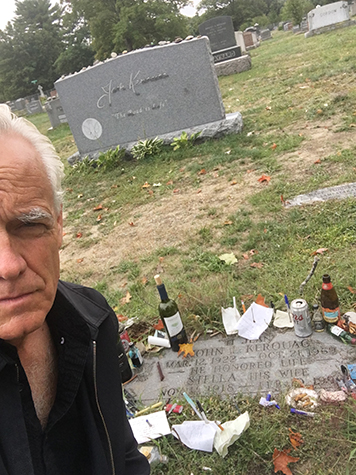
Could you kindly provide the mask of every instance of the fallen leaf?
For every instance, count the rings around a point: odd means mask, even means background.
[[[134,222],[129,222],[128,224],[133,227],[134,226],[135,226]]]
[[[255,262],[251,264],[250,263],[250,267],[258,268],[262,268],[263,267],[263,263],[259,263]]]
[[[141,282],[144,286],[145,285],[149,282],[148,281],[147,277],[143,276],[145,277],[142,277]]]
[[[64,232],[62,234],[63,237],[67,235],[66,234],[68,233]]]
[[[248,258],[250,257],[248,253],[243,253],[243,258],[246,260],[250,259]]]
[[[178,189],[174,189],[173,192],[174,193],[176,194],[180,192],[180,190]]]
[[[82,193],[80,195],[79,193],[77,197],[80,198],[84,196]]]
[[[229,150],[225,151],[225,154],[230,154],[231,152],[230,148]]]
[[[119,321],[120,322],[127,321],[128,319],[128,317],[121,314],[118,314],[117,317]]]
[[[268,183],[270,181],[271,177],[264,174],[259,178],[258,177],[258,182],[263,183],[263,182],[267,182]]]
[[[257,299],[256,297],[255,303],[265,307],[268,308],[270,307],[265,303],[265,301],[264,297],[260,294],[258,294]]]
[[[162,262],[164,261],[164,257],[159,257],[159,261]]]
[[[126,291],[126,293],[125,297],[124,297],[120,299],[120,303],[124,305],[124,304],[129,303],[132,297],[130,293],[128,292],[130,291]]]
[[[271,107],[270,106],[266,106],[266,110],[271,110]]]
[[[265,233],[267,233],[267,229],[265,227],[263,231]]]
[[[318,114],[322,114],[323,110],[322,112],[322,109],[318,109],[317,112]]]
[[[285,449],[282,451],[277,450],[275,447],[273,455],[274,472],[276,473],[280,470],[281,471],[286,475],[293,475],[291,471],[288,466],[289,463],[295,462],[299,461],[299,457],[293,457],[289,455],[289,453],[291,449]]]
[[[182,167],[182,169],[181,167],[179,171],[181,172],[185,171],[185,167]]]
[[[142,188],[149,188],[151,185],[146,181],[144,185],[142,185]]]
[[[273,143],[271,147],[272,150],[275,150],[277,148],[277,144],[275,143]]]
[[[93,211],[98,211],[103,209],[103,208],[102,204],[101,204],[97,205],[97,206],[93,208]]]
[[[77,238],[81,238],[82,237],[82,233],[80,232],[79,231],[76,235]]]
[[[173,181],[171,180],[170,180],[165,184],[168,185],[173,185]]]
[[[320,159],[316,159],[318,160],[314,161],[314,164],[321,164],[321,160]]]
[[[229,184],[231,185],[235,185],[238,183],[236,182],[238,181],[234,180]]]
[[[230,220],[226,220],[224,223],[224,225],[232,225],[233,223],[234,222]]]
[[[164,325],[162,320],[160,319],[156,325],[153,325],[153,328],[159,331],[160,330],[164,330]]]
[[[328,248],[320,248],[318,249],[312,253],[310,254],[312,255],[323,254],[323,253],[328,251]]]
[[[182,353],[184,352],[183,357],[185,358],[187,355],[194,356],[193,345],[193,343],[188,343],[184,344],[180,344],[179,347],[178,356]]]
[[[219,259],[226,262],[226,264],[231,265],[237,262],[236,256],[232,253],[228,254],[229,253],[226,253],[219,256]]]
[[[351,123],[350,126],[351,127],[356,127],[356,124],[355,123]]]
[[[353,294],[355,294],[356,292],[355,288],[354,290],[351,286],[348,286],[347,289]]]
[[[250,249],[252,250],[248,251],[250,255],[254,255],[258,254],[258,251],[255,249]]]
[[[112,190],[113,188],[117,188],[119,186],[116,184],[112,184],[114,185],[111,185]]]
[[[197,194],[201,193],[201,191],[203,190],[199,189],[197,190]]]
[[[154,195],[154,194],[153,190],[147,190],[150,196]]]
[[[285,205],[285,201],[283,196],[281,193],[280,197],[282,204]]]
[[[102,215],[100,215],[102,214],[98,215],[96,221],[99,222],[102,220]]]
[[[198,175],[203,175],[207,173],[205,169],[202,169],[202,171],[201,169],[199,173],[198,171]]]
[[[76,262],[79,263],[83,262],[84,258],[79,258],[79,260],[78,258]]]
[[[290,427],[289,430],[289,438],[292,445],[294,449],[298,448],[300,445],[304,443],[304,439],[303,441],[301,434],[298,432],[294,432]]]

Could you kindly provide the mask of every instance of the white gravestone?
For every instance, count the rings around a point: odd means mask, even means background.
[[[308,15],[309,31],[318,29],[327,26],[349,20],[350,19],[348,1],[340,1],[334,3],[328,4],[314,9],[309,12]]]

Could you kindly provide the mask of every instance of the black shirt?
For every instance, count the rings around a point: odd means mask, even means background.
[[[87,475],[92,473],[90,467],[90,453],[77,394],[82,379],[86,360],[90,345],[90,335],[86,324],[80,320],[74,321],[64,315],[59,318],[50,314],[47,320],[56,349],[58,361],[58,377],[56,398],[48,419],[47,427],[43,430],[36,414],[29,384],[25,373],[17,356],[16,349],[5,342],[1,341],[1,350],[15,363],[19,384],[23,416],[26,429],[29,449],[32,460],[33,470],[36,475]]]

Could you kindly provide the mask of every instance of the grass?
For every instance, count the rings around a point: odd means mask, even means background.
[[[145,218],[145,206],[151,205],[163,219],[176,189],[190,196],[213,184],[221,200],[202,202],[198,215],[193,219],[188,234],[179,240],[123,256],[115,263],[100,270],[90,266],[83,268],[74,260],[65,266],[62,278],[93,286],[102,292],[118,313],[137,317],[151,324],[157,321],[157,298],[153,275],[162,268],[168,292],[177,300],[188,332],[223,331],[220,308],[231,304],[232,298],[244,295],[246,306],[260,293],[279,308],[284,306],[283,294],[298,296],[298,288],[309,272],[317,249],[328,248],[321,256],[315,274],[305,287],[303,296],[311,305],[319,300],[322,273],[330,272],[344,311],[354,308],[354,298],[347,286],[356,287],[356,198],[292,208],[284,208],[281,201],[324,187],[356,181],[356,154],[355,135],[356,113],[356,55],[355,50],[356,28],[350,27],[310,38],[274,31],[272,39],[251,52],[252,70],[218,79],[226,112],[241,111],[245,127],[242,133],[176,150],[166,146],[159,154],[137,161],[121,159],[119,167],[112,169],[86,167],[70,168],[66,160],[76,149],[67,124],[47,132],[49,124],[44,113],[30,118],[52,140],[65,165],[65,220],[69,238],[67,244],[74,254],[93,249],[129,222]],[[172,436],[156,440],[160,450],[169,457],[169,464],[155,467],[152,474],[199,474],[208,466],[214,474],[264,475],[273,473],[272,455],[274,448],[290,447],[287,428],[299,431],[306,442],[290,454],[301,459],[291,466],[294,475],[353,474],[356,469],[356,432],[355,403],[352,399],[342,407],[323,406],[315,419],[294,418],[286,411],[267,411],[259,405],[257,399],[237,394],[233,400],[202,400],[221,420],[234,419],[238,414],[235,404],[243,411],[248,409],[251,419],[251,427],[229,450],[229,455],[223,460],[216,453],[206,454],[187,450]],[[334,139],[320,157],[320,163],[308,162],[308,150],[313,150],[313,143],[308,134],[320,133],[326,126]],[[239,261],[231,267],[220,260],[219,255],[233,252]],[[246,189],[241,199],[235,201],[234,186]],[[133,298],[128,305],[119,304],[128,289]],[[263,174],[271,176],[270,183],[257,183],[257,178]],[[103,207],[103,220],[98,222],[98,213],[92,210],[99,205]],[[229,200],[234,202],[233,211],[226,211]],[[306,166],[297,173],[299,161]],[[75,239],[78,232],[83,232],[83,239]],[[152,186],[148,189],[141,187],[146,181]]]

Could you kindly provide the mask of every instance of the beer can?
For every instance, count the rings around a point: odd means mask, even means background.
[[[294,329],[297,336],[302,338],[310,336],[312,332],[312,325],[307,302],[303,299],[296,299],[291,302],[290,309],[294,324]]]

